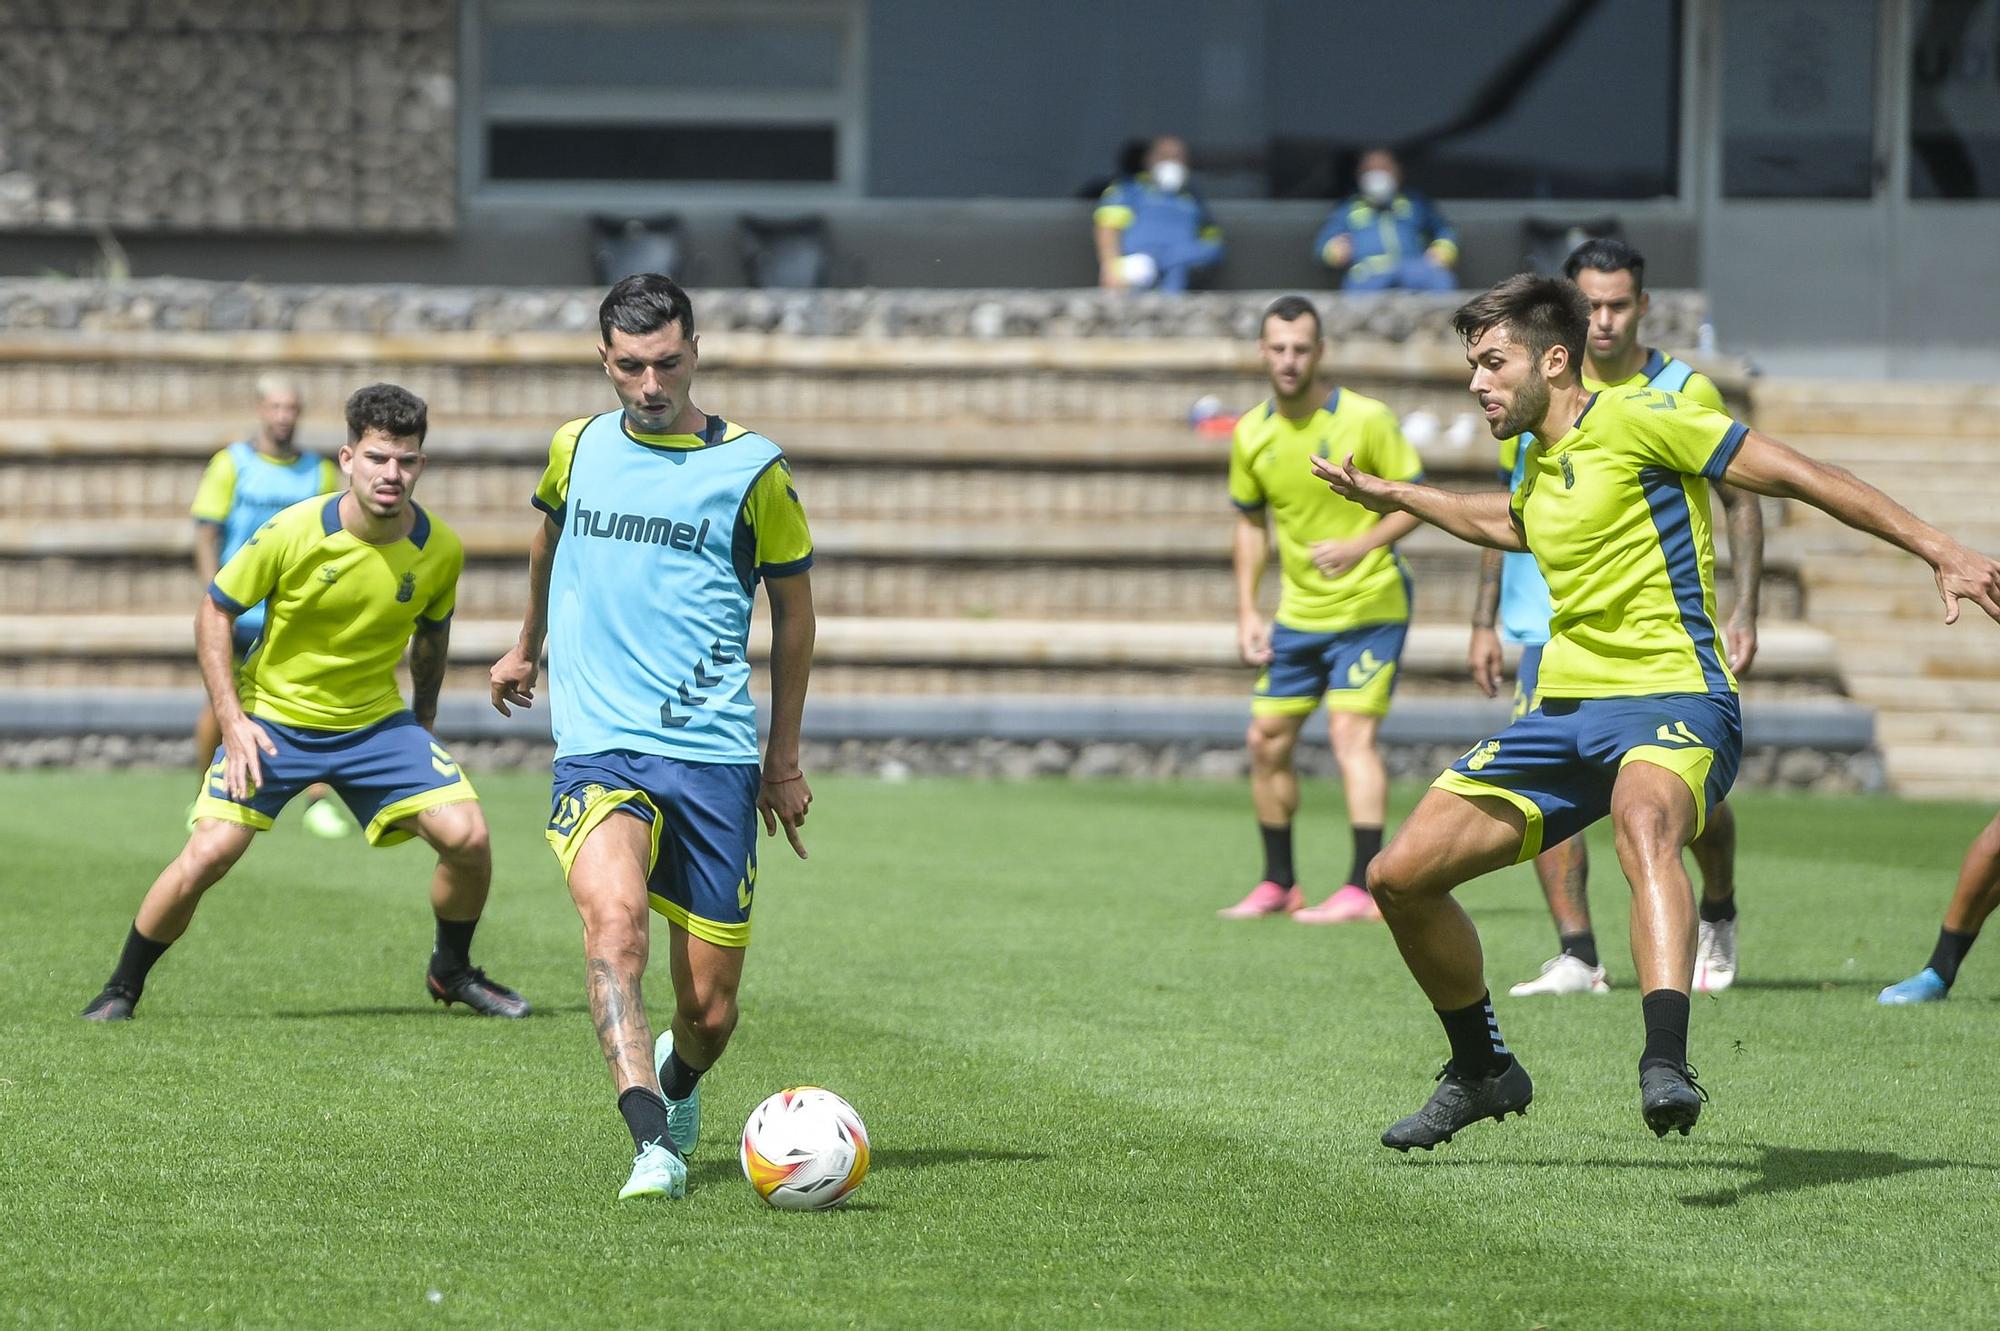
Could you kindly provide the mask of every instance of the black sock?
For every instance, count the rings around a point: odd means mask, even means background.
[[[1581,932],[1571,934],[1559,933],[1560,952],[1575,957],[1593,969],[1601,965],[1593,930],[1586,930]]]
[[[1292,829],[1289,824],[1274,827],[1259,824],[1264,852],[1264,879],[1287,889],[1295,886],[1295,874],[1293,862]]]
[[[647,1144],[657,1142],[672,1151],[673,1147],[668,1135],[667,1106],[657,1093],[646,1087],[633,1087],[620,1094],[618,1107],[628,1126],[636,1150],[642,1150]]]
[[[441,975],[455,974],[470,968],[469,951],[474,932],[479,922],[477,918],[466,921],[450,921],[439,918],[436,923],[436,938],[430,969]]]
[[[1645,1043],[1640,1062],[1641,1071],[1652,1065],[1665,1065],[1680,1071],[1686,1066],[1690,1000],[1689,995],[1668,989],[1658,989],[1643,995],[1642,1006],[1645,1028]]]
[[[1383,828],[1379,826],[1369,827],[1356,826],[1352,830],[1354,858],[1346,883],[1365,888],[1367,871],[1372,860],[1380,851],[1383,839]]]
[[[1501,1037],[1489,993],[1476,1003],[1457,1010],[1436,1010],[1446,1030],[1451,1049],[1451,1063],[1455,1072],[1468,1077],[1482,1077],[1494,1075],[1506,1067],[1511,1057]]]
[[[1941,927],[1938,939],[1928,964],[1928,968],[1934,970],[1944,982],[1947,989],[1954,984],[1957,972],[1962,961],[1977,938],[1977,933],[1964,933]]]
[[[171,944],[152,941],[140,933],[135,923],[129,930],[118,962],[109,983],[127,990],[135,997],[142,992],[147,975]]]
[[[1716,923],[1731,921],[1738,917],[1733,893],[1718,900],[1711,900],[1705,897],[1699,903],[1699,917],[1703,922]]]
[[[706,1070],[693,1068],[683,1061],[677,1049],[670,1050],[661,1078],[662,1091],[667,1099],[678,1101],[686,1099],[693,1091]]]

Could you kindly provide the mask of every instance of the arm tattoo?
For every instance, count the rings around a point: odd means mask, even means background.
[[[1482,551],[1482,560],[1472,619],[1474,628],[1493,628],[1496,623],[1501,586],[1502,558],[1500,551]]]
[[[626,1074],[620,1079],[638,1085],[651,1085],[653,1075],[650,1031],[644,1012],[639,973],[623,974],[617,964],[607,958],[591,957],[587,965],[587,983],[590,1005],[604,1058],[616,1074]]]
[[[411,641],[410,664],[413,692],[413,709],[419,717],[434,716],[445,671],[449,634],[449,623],[433,625],[420,621]]]

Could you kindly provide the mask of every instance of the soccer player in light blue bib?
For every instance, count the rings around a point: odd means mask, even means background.
[[[601,358],[622,408],[569,422],[557,431],[533,503],[544,516],[531,544],[530,607],[517,645],[491,671],[495,708],[531,705],[544,646],[548,650],[556,756],[548,835],[584,924],[589,999],[637,1156],[620,1197],[682,1196],[699,1125],[698,1081],[724,1051],[733,1029],[757,875],[757,816],[771,835],[782,825],[795,853],[812,795],[799,763],[800,728],[814,637],[810,532],[784,454],[766,437],[694,407],[689,396],[700,353],[688,296],[666,276],[642,273],[614,285],[600,307]],[[757,583],[764,582],[772,609],[771,719],[760,772],[755,706],[750,696],[749,627]],[[650,948],[647,905],[666,918],[676,1009],[656,1044],[640,993]]]
[[[1601,238],[1579,246],[1564,266],[1588,301],[1591,313],[1583,370],[1583,385],[1592,390],[1630,386],[1650,387],[1715,411],[1725,410],[1721,393],[1705,375],[1640,341],[1640,325],[1648,308],[1642,256],[1623,242]],[[1542,652],[1550,637],[1551,600],[1547,582],[1531,553],[1485,551],[1468,660],[1476,681],[1489,697],[1496,695],[1501,673],[1501,640],[1520,645],[1513,710],[1516,720],[1537,706]],[[1587,897],[1588,858],[1583,840],[1574,838],[1546,847],[1534,863],[1559,936],[1559,951],[1534,978],[1511,986],[1511,996],[1610,992],[1589,917]],[[1698,992],[1719,992],[1733,985],[1737,969],[1734,869],[1736,833],[1733,807],[1719,804],[1690,848],[1702,875],[1694,988]],[[1719,482],[1714,487],[1727,515],[1736,590],[1735,608],[1723,628],[1731,671],[1742,675],[1754,659],[1763,549],[1762,520],[1756,499]],[[1511,492],[1519,493],[1534,436],[1522,435],[1500,444],[1501,469]]]
[[[297,450],[295,440],[303,400],[295,383],[283,375],[269,372],[256,380],[258,429],[248,438],[230,444],[210,457],[190,510],[195,523],[195,569],[205,588],[266,522],[295,503],[342,488],[344,477],[333,459]],[[325,838],[343,837],[355,829],[322,785],[308,791],[303,823],[309,832]],[[266,605],[262,601],[245,609],[234,624],[234,654],[241,662],[259,641],[266,619]],[[198,764],[205,769],[222,737],[213,710],[205,706],[196,724],[195,747]]]

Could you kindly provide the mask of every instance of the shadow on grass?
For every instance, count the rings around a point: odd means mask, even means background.
[[[968,1148],[923,1148],[909,1149],[877,1150],[871,1156],[871,1172],[881,1170],[923,1169],[960,1164],[1003,1164],[1040,1162],[1048,1158],[1046,1153]],[[732,1158],[704,1159],[690,1166],[690,1182],[713,1183],[740,1173],[738,1163]],[[857,1209],[850,1205],[842,1209]]]
[[[1525,1161],[1475,1160],[1456,1157],[1417,1160],[1412,1163],[1419,1168],[1513,1166],[1525,1163],[1536,1166],[1626,1170],[1649,1170],[1678,1173],[1718,1169],[1742,1171],[1752,1176],[1744,1183],[1704,1193],[1690,1193],[1677,1198],[1684,1206],[1711,1208],[1736,1206],[1745,1199],[1883,1179],[1926,1170],[1967,1169],[2000,1172],[2000,1164],[1967,1160],[1910,1158],[1883,1151],[1805,1149],[1752,1143],[1747,1147],[1758,1154],[1754,1161],[1720,1160],[1707,1155],[1690,1155],[1675,1159],[1577,1158]]]
[[[1852,989],[1876,992],[1891,984],[1896,983],[1896,979],[1880,979],[1843,976],[1839,978],[1809,978],[1805,977],[1785,978],[1739,979],[1733,985],[1734,989],[1750,991],[1785,992],[1830,992],[1846,989]]]
[[[428,1016],[473,1017],[478,1014],[442,1012],[435,1003],[418,1004],[359,1006],[301,1010],[280,1010],[267,1014],[272,1018],[286,1020]],[[536,1003],[527,1019],[584,1013],[588,1011],[587,1006],[580,1004],[544,1006]]]

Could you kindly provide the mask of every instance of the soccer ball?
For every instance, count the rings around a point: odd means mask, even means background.
[[[870,1164],[870,1147],[864,1124],[851,1106],[839,1096],[823,1088],[807,1086],[780,1091],[760,1103],[748,1117],[741,1140],[740,1159],[744,1174],[757,1194],[774,1207],[787,1210],[815,1210],[837,1206],[862,1183]]]

